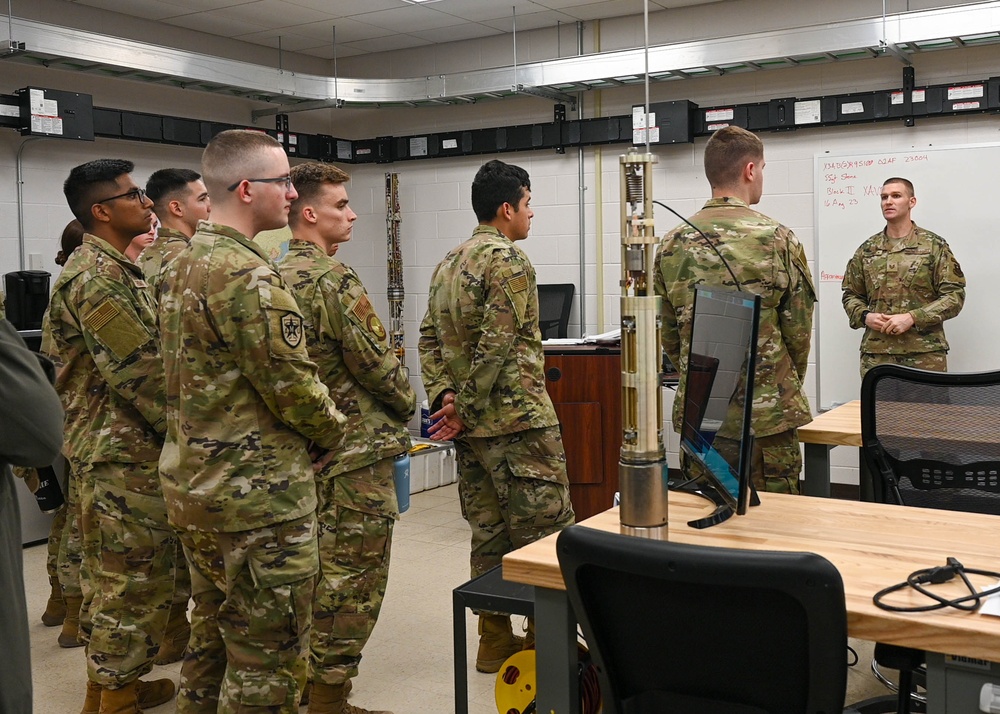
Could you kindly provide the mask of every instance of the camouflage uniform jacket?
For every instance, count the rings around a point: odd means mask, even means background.
[[[428,310],[421,325],[418,345],[424,386],[431,403],[435,403],[446,389],[456,391],[455,408],[466,427],[465,436],[490,437],[541,427],[558,426],[558,419],[545,387],[543,351],[538,323],[538,302],[535,272],[526,255],[497,229],[480,224],[471,238],[450,252],[434,271],[429,289]]]
[[[187,247],[189,240],[186,235],[178,231],[161,226],[153,243],[143,250],[137,261],[154,296],[158,302],[161,292],[161,285],[169,263]]]
[[[964,304],[966,280],[960,266],[943,238],[914,224],[911,234],[903,239],[891,239],[883,231],[871,237],[860,246],[848,264],[842,283],[842,301],[853,329],[863,327],[862,312],[867,311],[889,314],[910,313],[914,320],[914,327],[900,335],[888,335],[866,328],[861,345],[861,353],[886,354],[908,354],[948,350],[949,346],[944,333],[943,322],[958,315]]]
[[[416,396],[409,382],[408,374],[389,345],[386,331],[370,302],[365,289],[354,269],[329,256],[313,242],[292,239],[278,269],[303,312],[308,354],[318,364],[320,376],[340,410],[348,418],[344,446],[319,475],[328,477],[355,470],[409,450],[410,439],[406,424],[415,412]]]
[[[156,306],[139,268],[105,241],[86,233],[81,246],[71,254],[54,286],[43,330],[43,351],[52,355],[58,366],[56,386],[66,413],[65,450],[74,470],[83,470],[92,464],[102,462],[135,463],[158,461],[165,429],[163,367],[156,335]]]
[[[751,425],[757,437],[778,434],[811,421],[812,417],[803,385],[809,355],[815,291],[803,248],[791,230],[753,209],[736,197],[712,198],[690,221],[703,230],[738,276],[741,290],[761,295],[761,314],[759,323]],[[736,288],[729,271],[701,236],[683,224],[664,237],[656,253],[655,290],[663,299],[662,341],[668,357],[683,375],[686,371],[690,339],[692,306],[695,286],[699,284]],[[674,400],[673,427],[680,432],[684,400],[683,383]]]
[[[234,229],[202,221],[189,246],[167,268],[160,308],[161,336],[165,358],[167,405],[167,435],[159,468],[171,524],[176,528],[214,532],[245,531],[308,516],[316,507],[315,479],[307,447],[310,440],[325,448],[340,448],[345,418],[336,408],[306,351],[301,312],[275,267],[258,246]]]

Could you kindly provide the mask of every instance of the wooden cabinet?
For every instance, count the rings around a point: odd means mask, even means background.
[[[621,444],[621,381],[619,348],[585,345],[577,346],[553,345],[545,348],[546,386],[560,420],[572,500],[578,522],[612,507],[614,493],[619,489],[618,461]]]

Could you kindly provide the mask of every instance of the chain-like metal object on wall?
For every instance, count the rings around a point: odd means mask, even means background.
[[[389,334],[390,344],[401,364],[405,366],[405,358],[403,312],[404,295],[403,266],[400,241],[400,230],[401,218],[398,194],[398,174],[386,172],[385,177],[386,217],[387,233],[387,293],[389,305]]]
[[[623,533],[662,540],[667,538],[667,482],[665,455],[662,439],[662,409],[660,396],[661,346],[661,298],[654,294],[653,277],[657,239],[654,226],[652,196],[652,169],[658,158],[633,147],[621,157],[621,242],[622,246],[621,313],[622,441],[619,464],[620,486],[620,519]]]

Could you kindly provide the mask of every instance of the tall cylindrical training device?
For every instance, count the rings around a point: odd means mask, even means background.
[[[403,268],[400,239],[400,230],[401,218],[398,194],[398,174],[386,172],[385,177],[386,214],[387,230],[387,293],[389,304],[389,338],[390,344],[401,364],[405,366],[404,330],[403,321],[404,296]]]
[[[662,412],[660,395],[661,345],[660,298],[653,293],[654,256],[657,242],[652,211],[652,168],[658,159],[650,153],[641,153],[634,147],[620,157],[621,169],[622,252],[621,309],[622,444],[619,463],[620,479],[620,518],[623,533],[656,539],[666,539],[668,518],[665,454],[662,442]]]

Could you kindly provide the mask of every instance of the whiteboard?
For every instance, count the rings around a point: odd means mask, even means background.
[[[1000,233],[996,219],[1000,173],[1000,143],[967,146],[918,148],[884,153],[822,154],[815,155],[816,278],[819,301],[816,312],[818,389],[817,402],[821,411],[860,397],[859,350],[863,330],[852,330],[842,306],[841,282],[847,263],[864,240],[884,228],[879,195],[885,179],[899,176],[913,181],[917,202],[910,215],[917,225],[940,235],[947,241],[967,278],[966,301],[961,314],[944,324],[949,346],[948,371],[974,371],[1000,369],[1000,253]]]

